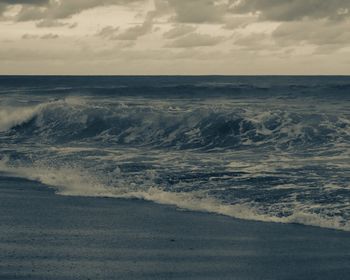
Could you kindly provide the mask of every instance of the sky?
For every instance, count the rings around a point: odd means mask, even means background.
[[[234,75],[312,75],[323,74],[346,75],[350,74],[350,0],[345,0],[0,0],[0,74],[26,74],[73,75],[209,75],[213,74]]]

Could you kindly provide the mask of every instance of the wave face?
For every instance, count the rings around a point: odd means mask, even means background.
[[[45,143],[56,144],[69,143],[77,141],[105,143],[112,145],[164,147],[179,149],[186,149],[245,148],[255,146],[269,146],[275,148],[297,148],[346,142],[350,141],[350,122],[347,116],[334,114],[316,114],[312,112],[289,112],[279,109],[264,110],[260,108],[243,107],[235,108],[225,104],[214,106],[199,104],[193,108],[181,107],[181,102],[174,101],[172,106],[170,102],[159,104],[155,104],[148,100],[141,104],[126,103],[106,104],[98,104],[76,99],[77,104],[68,99],[38,105],[34,107],[0,110],[1,115],[7,115],[1,123],[2,130],[17,139],[25,141],[29,138]]]
[[[350,230],[350,79],[342,77],[240,77],[102,77],[96,78],[72,77],[68,78],[48,77],[2,77],[0,87],[0,170],[41,182],[56,187],[58,192],[65,195],[107,196],[116,197],[135,197],[178,206],[187,209],[214,212],[244,219],[305,224],[345,230]]]

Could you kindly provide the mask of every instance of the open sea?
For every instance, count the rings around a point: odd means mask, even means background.
[[[176,76],[158,77],[37,77],[0,76],[0,173],[39,181],[54,188],[62,195],[134,198],[149,200],[159,203],[175,205],[182,209],[212,212],[242,219],[304,224],[350,231],[350,77],[288,77],[253,77],[206,76],[200,77]]]

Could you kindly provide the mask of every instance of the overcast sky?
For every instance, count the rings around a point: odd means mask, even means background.
[[[0,74],[195,74],[350,74],[350,0],[0,0]]]

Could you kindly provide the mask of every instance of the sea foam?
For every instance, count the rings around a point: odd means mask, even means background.
[[[283,223],[292,223],[346,231],[350,231],[350,222],[345,222],[340,218],[327,218],[316,214],[306,213],[300,210],[287,217],[279,217],[263,214],[257,209],[246,203],[238,203],[234,205],[226,204],[214,198],[208,197],[200,192],[182,193],[171,192],[165,191],[158,186],[153,185],[149,185],[138,191],[133,191],[128,182],[122,179],[116,180],[114,185],[106,185],[97,177],[88,172],[75,167],[70,166],[58,168],[50,168],[42,166],[21,167],[17,166],[15,167],[8,164],[8,159],[4,158],[0,161],[0,171],[4,172],[10,175],[31,180],[37,181],[55,189],[58,195],[71,196],[99,197],[106,198],[139,199],[162,204],[175,206],[182,210],[199,211],[228,216],[239,219],[266,222]]]

